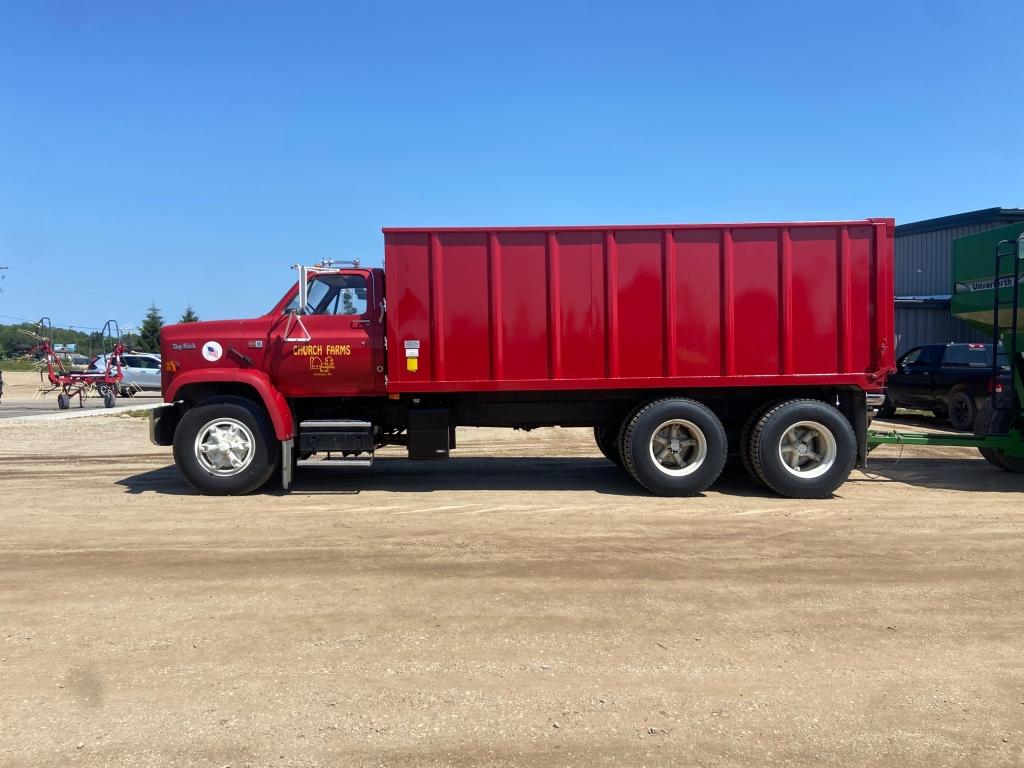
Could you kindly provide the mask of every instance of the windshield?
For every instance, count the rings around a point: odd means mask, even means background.
[[[314,315],[364,315],[367,311],[367,287],[365,275],[318,275],[309,282],[305,314]],[[285,313],[298,309],[298,294],[284,308]]]

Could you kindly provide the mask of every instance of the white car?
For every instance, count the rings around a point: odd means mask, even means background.
[[[139,391],[154,391],[159,392],[161,387],[161,358],[159,354],[126,352],[121,355],[122,379],[118,394],[122,396],[129,396]],[[96,356],[90,363],[86,371],[93,372],[103,372],[107,364],[107,355]]]

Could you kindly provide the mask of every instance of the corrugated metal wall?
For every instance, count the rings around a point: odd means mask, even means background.
[[[951,267],[952,241],[957,238],[1012,223],[1020,219],[1008,217],[932,231],[901,235],[898,227],[895,236],[895,296],[928,296],[949,295],[951,291]],[[951,316],[948,308],[902,307],[897,306],[895,314],[898,354],[923,343],[970,342],[983,342],[991,340],[961,320]]]
[[[895,311],[895,320],[897,343],[897,356],[915,346],[926,343],[965,342],[990,342],[991,338],[970,327],[967,323],[951,315],[948,308],[931,308],[897,307]]]

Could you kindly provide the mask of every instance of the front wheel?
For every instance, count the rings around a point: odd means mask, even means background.
[[[279,446],[265,413],[257,405],[232,402],[199,406],[188,411],[179,423],[174,436],[174,454],[177,465],[188,482],[200,492],[212,495],[239,495],[251,492],[264,484],[272,475],[278,460]]]
[[[62,410],[66,410],[70,408],[70,398],[66,393],[62,393],[58,395],[57,400],[58,408]]]
[[[804,399],[787,401],[767,411],[758,421],[750,435],[750,457],[756,474],[767,486],[781,495],[796,498],[823,498],[832,494],[848,477],[856,461],[857,445],[855,433],[847,418],[834,407],[821,401]]]
[[[116,399],[113,391],[107,391],[103,396],[103,400],[105,408],[113,408],[116,403]]]
[[[727,439],[725,431],[717,416],[703,404],[686,398],[667,398],[644,405],[628,420],[621,437],[621,452],[626,468],[637,481],[652,493],[663,496],[682,496],[700,493],[715,482],[725,465],[727,457]]]

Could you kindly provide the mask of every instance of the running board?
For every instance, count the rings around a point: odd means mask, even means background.
[[[298,452],[303,453],[329,453],[333,452],[356,453],[372,453],[374,449],[374,427],[369,421],[334,419],[332,420],[308,420],[300,422],[298,434]]]
[[[320,458],[311,458],[298,461],[296,466],[300,468],[321,467],[343,467],[347,468],[364,467],[368,467],[372,466],[373,458],[335,456],[327,455],[326,457]]]

